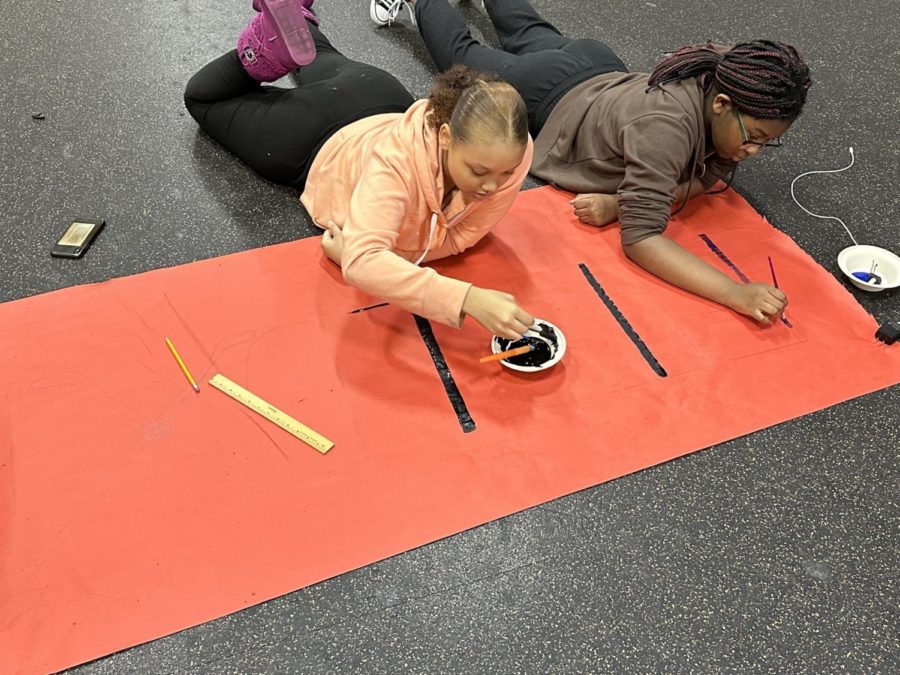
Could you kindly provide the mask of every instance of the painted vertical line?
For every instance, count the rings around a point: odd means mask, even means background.
[[[634,329],[585,264],[581,262],[579,266],[588,282],[610,312],[650,366],[660,377],[666,377],[667,373]]]
[[[469,412],[459,389],[451,373],[429,322],[418,315],[414,315],[415,321],[421,336],[428,350],[444,386],[445,391],[456,414],[460,425],[465,433],[476,430],[476,426]]]
[[[702,239],[714,254],[727,266],[734,272],[743,283],[750,283],[749,279],[728,257],[705,233],[697,235]],[[794,327],[787,318],[782,317],[781,321],[790,328]]]

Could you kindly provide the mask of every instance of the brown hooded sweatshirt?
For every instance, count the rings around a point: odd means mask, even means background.
[[[708,152],[703,112],[705,95],[696,78],[681,80],[647,91],[648,74],[612,72],[597,76],[573,88],[557,103],[535,141],[531,173],[563,189],[579,193],[617,194],[623,245],[633,244],[665,230],[670,216],[676,187],[690,179],[698,180],[706,190],[734,169],[735,163]]]

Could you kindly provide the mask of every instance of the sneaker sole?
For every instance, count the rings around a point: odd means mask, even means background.
[[[306,65],[313,61],[316,55],[316,48],[305,17],[300,7],[298,0],[261,0],[261,6],[270,15],[278,29],[289,55],[298,66]]]

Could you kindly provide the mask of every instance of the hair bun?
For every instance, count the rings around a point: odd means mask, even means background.
[[[524,145],[528,140],[527,111],[519,93],[510,85],[495,75],[477,71],[462,65],[455,65],[437,76],[429,96],[430,124],[436,131],[446,124],[450,126],[453,137],[466,143],[477,136],[481,141],[504,139]]]
[[[461,96],[467,89],[480,83],[492,82],[500,80],[497,76],[480,72],[460,64],[456,64],[447,70],[438,74],[434,81],[429,97],[433,113],[432,122],[435,129],[439,128],[442,124],[449,122],[453,112]]]
[[[435,82],[435,87],[446,87],[457,90],[462,91],[475,84],[482,81],[490,81],[495,78],[479,72],[460,64],[456,64],[446,71],[438,75]]]

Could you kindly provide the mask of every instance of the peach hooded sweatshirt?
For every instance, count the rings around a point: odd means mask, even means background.
[[[463,302],[472,284],[440,275],[434,269],[418,267],[419,260],[429,261],[460,253],[475,244],[496,225],[512,204],[529,169],[533,150],[531,138],[522,161],[505,185],[490,197],[466,205],[457,192],[445,209],[440,209],[444,198],[442,155],[436,133],[429,123],[428,100],[418,100],[404,113],[381,114],[365,118],[340,129],[323,145],[312,164],[301,201],[320,228],[330,221],[343,226],[342,273],[348,283],[413,313],[455,327],[461,326]]]

